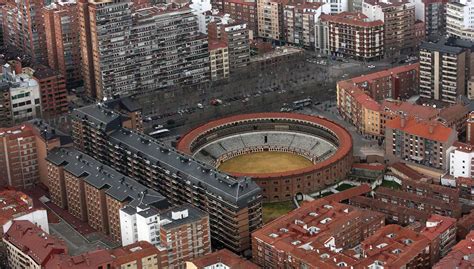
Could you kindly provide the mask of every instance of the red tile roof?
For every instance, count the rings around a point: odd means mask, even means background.
[[[383,219],[383,214],[376,212],[366,210],[362,210],[346,204],[338,203],[324,198],[305,203],[299,208],[294,210],[267,224],[263,227],[252,234],[252,237],[263,241],[267,244],[273,245],[277,250],[292,254],[299,249],[301,245],[310,244],[316,246],[323,244],[331,237],[338,233],[342,226],[347,224],[348,220],[358,220],[351,225],[361,225],[379,219]],[[312,227],[318,231],[311,233],[308,229]]]
[[[361,247],[368,259],[380,261],[384,263],[384,267],[389,268],[400,268],[408,264],[430,245],[430,240],[424,236],[407,228],[404,228],[398,225],[387,225],[376,231],[375,234],[363,241]],[[399,253],[394,251],[399,249]],[[408,239],[410,242],[404,241]]]
[[[375,111],[380,111],[381,109],[381,108],[380,104],[373,99],[368,95],[364,93],[362,94],[357,94],[355,98],[361,106],[367,109]]]
[[[416,116],[421,119],[428,120],[434,120],[438,115],[438,110],[430,106],[425,106],[414,104],[407,102],[395,100],[384,100],[381,104],[382,110],[386,112],[390,112],[394,114],[398,114],[398,115],[402,113],[408,115]]]
[[[392,164],[389,169],[398,171],[398,172],[403,174],[407,177],[414,180],[418,180],[424,178],[424,175],[423,175],[419,173],[415,170],[411,168],[405,164],[400,162],[398,162],[393,164]]]
[[[447,127],[440,123],[435,121],[430,121],[416,120],[414,116],[409,116],[405,118],[405,125],[406,126],[402,127],[402,120],[400,116],[398,116],[393,119],[386,122],[386,127],[396,130],[400,130],[408,134],[414,135],[431,140],[441,142],[447,142],[451,136],[456,136],[456,131],[451,128]],[[429,131],[432,126],[433,130]]]
[[[9,221],[16,217],[21,215],[26,214],[34,210],[33,207],[33,202],[31,198],[24,193],[19,191],[6,189],[0,192],[0,227]]]
[[[428,239],[433,240],[441,235],[448,230],[452,228],[456,227],[456,219],[439,215],[433,214],[427,221],[426,226],[422,229],[421,234],[427,237]]]
[[[44,266],[49,259],[54,255],[58,254],[67,253],[67,248],[64,242],[51,235],[47,234],[40,228],[28,221],[24,220],[15,220],[9,230],[5,234],[4,238],[10,243],[34,260],[38,265]]]
[[[471,231],[464,240],[461,241],[453,247],[451,251],[432,268],[436,269],[456,268],[459,269],[470,269],[474,268],[474,231]]]
[[[362,13],[360,12],[341,12],[341,13],[333,15],[322,14],[320,17],[321,20],[331,22],[344,24],[365,27],[371,27],[382,26],[384,25],[383,21],[379,20],[373,21],[368,21],[368,17]]]
[[[96,250],[79,255],[75,256],[70,256],[62,254],[53,256],[52,260],[49,260],[44,269],[82,269],[99,268],[101,265],[103,269],[107,268],[107,264],[112,264],[113,258],[110,254],[108,250]]]
[[[464,152],[466,153],[470,153],[474,152],[474,145],[472,145],[465,143],[457,141],[453,143],[453,146],[456,147],[456,151]]]
[[[262,268],[255,264],[245,259],[240,257],[232,252],[226,249],[220,250],[195,259],[191,261],[198,269],[203,269],[201,268],[209,267],[218,263],[221,263],[233,269],[255,269]]]
[[[138,241],[138,242],[119,248],[112,250],[111,253],[114,258],[114,265],[119,267],[124,264],[146,257],[154,255],[158,255],[159,251],[155,246],[148,242],[144,241]]]
[[[226,48],[227,47],[227,43],[223,40],[209,40],[208,49],[210,51],[218,49]]]
[[[397,74],[411,71],[415,70],[418,71],[419,69],[419,63],[415,63],[413,64],[405,65],[376,72],[365,75],[362,75],[358,77],[353,78],[349,80],[353,83],[358,83],[356,84],[362,83],[366,81],[371,82],[369,81],[375,80],[386,77],[392,76],[396,76]]]

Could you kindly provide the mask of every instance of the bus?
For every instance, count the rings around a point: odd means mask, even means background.
[[[166,136],[170,133],[170,130],[168,129],[160,129],[149,133],[149,137],[150,136],[154,138],[158,138]]]
[[[298,100],[293,102],[292,105],[292,109],[296,110],[303,109],[301,108],[309,106],[313,103],[312,102],[311,98],[305,98],[307,99]]]

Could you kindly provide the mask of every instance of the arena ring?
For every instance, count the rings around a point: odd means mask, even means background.
[[[351,169],[352,161],[352,138],[348,131],[341,126],[327,119],[322,117],[291,113],[256,113],[232,116],[220,119],[201,125],[182,136],[177,145],[178,150],[193,156],[197,160],[207,163],[222,171],[237,177],[251,177],[262,189],[265,202],[287,201],[299,193],[313,193],[332,185],[345,178]],[[235,162],[229,166],[227,162]]]

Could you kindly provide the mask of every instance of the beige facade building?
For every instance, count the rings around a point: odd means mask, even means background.
[[[469,79],[473,76],[472,72],[474,71],[471,67],[471,62],[473,58],[472,49],[474,45],[472,42],[451,39],[435,43],[430,43],[426,42],[421,45],[420,50],[420,95],[423,97],[451,103],[455,103],[460,95],[470,96]]]
[[[390,57],[398,55],[402,51],[411,51],[416,47],[415,30],[415,4],[406,0],[396,1],[364,0],[362,8],[362,13],[368,17],[370,21],[380,20],[384,22],[384,35],[385,55]]]
[[[371,21],[368,17],[361,13],[355,12],[344,12],[336,15],[321,15],[316,34],[316,48],[324,54],[340,55],[346,57],[353,57],[359,60],[363,60],[367,61],[381,59],[384,55],[384,23],[380,20]]]
[[[218,80],[225,79],[229,77],[229,58],[228,47],[226,43],[222,41],[216,40],[211,40],[209,43],[210,64],[211,80]]]
[[[289,2],[286,0],[257,0],[257,6],[258,28],[258,36],[265,39],[274,40],[284,40],[285,38],[283,18],[284,7]]]

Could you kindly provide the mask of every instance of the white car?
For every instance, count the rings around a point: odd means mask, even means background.
[[[375,65],[369,65],[368,68],[371,69],[375,68]]]
[[[199,103],[198,102],[197,106],[199,109],[203,109],[204,108],[203,104]]]

